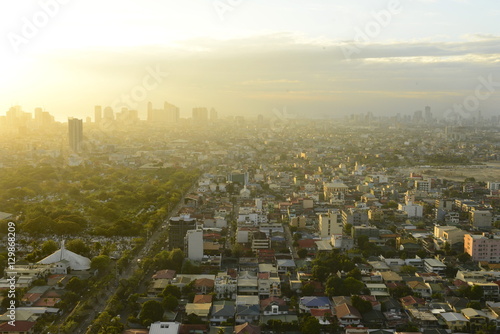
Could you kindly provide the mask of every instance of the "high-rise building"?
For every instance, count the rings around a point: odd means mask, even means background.
[[[203,258],[203,229],[198,229],[196,230],[188,230],[184,239],[184,246],[186,257],[191,260],[196,261],[201,261]]]
[[[68,120],[68,127],[69,145],[71,149],[75,152],[80,152],[82,147],[83,137],[83,123],[82,119],[70,118]]]
[[[199,122],[204,122],[208,121],[208,112],[207,108],[203,107],[196,107],[198,108],[193,108],[192,113],[192,117],[194,121]]]
[[[500,237],[492,234],[487,233],[483,233],[482,235],[465,234],[464,239],[464,252],[468,253],[471,257],[473,261],[484,261],[494,263],[500,263]]]
[[[114,112],[112,108],[108,106],[108,107],[105,108],[103,112],[103,117],[104,119],[113,121],[115,119],[114,114]]]
[[[188,215],[182,215],[178,217],[174,217],[170,218],[169,223],[167,229],[169,241],[168,244],[168,249],[172,250],[176,248],[183,250],[185,245],[184,242],[187,231],[196,229],[196,219],[192,218]]]
[[[102,119],[102,107],[100,106],[95,106],[95,119],[94,117],[95,123],[100,123]]]
[[[342,235],[343,226],[342,224],[340,212],[331,212],[331,211],[327,213],[319,215],[319,233],[321,238],[329,238],[333,235]]]
[[[179,108],[176,106],[167,102],[164,102],[164,109],[153,109],[153,105],[150,101],[148,104],[148,114],[147,118],[148,122],[152,123],[158,126],[164,126],[178,123],[180,116]]]
[[[218,119],[218,115],[217,111],[213,108],[211,108],[210,113],[210,120],[212,121],[216,121]]]
[[[49,112],[45,111],[44,112],[42,108],[35,108],[35,123],[38,128],[44,127],[51,124],[55,122],[54,117]]]

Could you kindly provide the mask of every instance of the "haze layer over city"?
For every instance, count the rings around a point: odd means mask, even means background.
[[[0,4],[1,47],[0,88],[0,333],[176,334],[191,333],[229,334],[320,333],[351,334],[439,334],[500,332],[500,30],[498,1],[438,0],[333,1],[277,0],[107,1],[32,0]]]

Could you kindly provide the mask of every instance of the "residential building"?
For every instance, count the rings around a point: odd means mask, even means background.
[[[211,313],[210,318],[210,322],[212,326],[220,325],[222,322],[226,322],[235,317],[236,307],[234,301],[215,301],[212,305]]]
[[[180,329],[180,323],[174,322],[154,322],[156,323],[151,323],[149,330],[149,334],[178,334]]]
[[[236,295],[238,285],[237,282],[238,282],[237,278],[230,275],[224,272],[218,273],[215,279],[214,284],[214,288],[216,295],[217,299],[229,298],[234,299]]]
[[[342,225],[340,211],[329,211],[328,213],[319,215],[319,223],[318,223],[320,238],[329,238],[333,235],[342,235],[343,226]]]
[[[485,210],[473,210],[470,212],[471,218],[471,225],[475,228],[479,229],[480,230],[487,230],[491,229],[493,220],[493,215],[491,211]]]
[[[311,309],[327,309],[331,308],[331,302],[328,297],[327,297],[305,296],[300,298],[299,305],[299,309],[303,312],[311,313],[310,312]]]
[[[366,209],[361,209],[349,208],[347,209],[342,211],[342,223],[344,227],[347,224],[351,224],[352,226],[356,226],[367,225],[368,223],[368,210]]]
[[[337,317],[339,324],[343,327],[352,326],[356,326],[360,324],[362,320],[362,316],[358,310],[354,307],[346,303],[344,303],[335,307],[335,316]]]
[[[473,261],[485,261],[491,263],[500,263],[500,237],[492,234],[484,233],[481,235],[466,234],[464,237],[464,251],[470,255]]]
[[[83,119],[69,118],[68,121],[68,131],[69,145],[72,151],[76,153],[81,151],[82,149],[83,137]]]
[[[196,261],[201,261],[203,258],[203,246],[204,248],[203,239],[203,229],[198,229],[196,230],[190,230],[186,231],[184,249],[186,253],[186,257],[191,260]]]
[[[424,260],[424,270],[427,272],[432,272],[437,274],[442,275],[444,274],[446,269],[446,265],[440,261],[436,259],[431,258],[427,258],[425,259]]]

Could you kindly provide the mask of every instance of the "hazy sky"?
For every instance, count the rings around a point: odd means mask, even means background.
[[[189,116],[194,106],[214,107],[221,114],[270,114],[274,108],[285,108],[295,113],[326,117],[371,111],[376,114],[410,113],[429,104],[437,116],[455,105],[467,104],[469,110],[480,108],[484,114],[500,114],[500,1],[475,0],[362,0],[358,1],[330,0],[104,0],[25,0],[21,1],[2,1],[0,5],[0,115],[14,104],[21,104],[26,112],[41,106],[59,118],[93,116],[93,105],[129,106],[138,110],[144,119],[147,100],[159,107],[166,101],[181,107],[181,117]]]

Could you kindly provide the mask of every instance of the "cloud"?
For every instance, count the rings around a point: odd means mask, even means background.
[[[432,40],[400,41],[363,44],[359,54],[347,61],[340,48],[347,42],[323,39],[311,39],[299,34],[275,33],[249,36],[228,40],[200,38],[186,41],[173,46],[150,46],[138,48],[88,49],[81,51],[62,51],[39,58],[36,70],[19,79],[19,83],[6,89],[4,96],[8,96],[11,91],[18,90],[35,101],[34,106],[42,103],[55,112],[73,111],[71,116],[90,115],[94,104],[109,104],[122,93],[126,93],[141,81],[148,66],[158,66],[170,74],[158,89],[150,92],[138,109],[144,117],[147,100],[159,104],[166,100],[180,107],[186,117],[194,106],[213,106],[221,113],[240,113],[248,115],[268,111],[275,107],[286,105],[291,111],[339,115],[354,112],[392,113],[407,110],[412,111],[430,104],[434,110],[446,110],[449,106],[474,92],[478,77],[496,73],[500,59],[500,37],[491,35],[476,35],[464,36],[461,41],[444,43]],[[498,97],[494,96],[480,106],[484,113],[497,111]],[[3,105],[10,103],[2,100]]]

